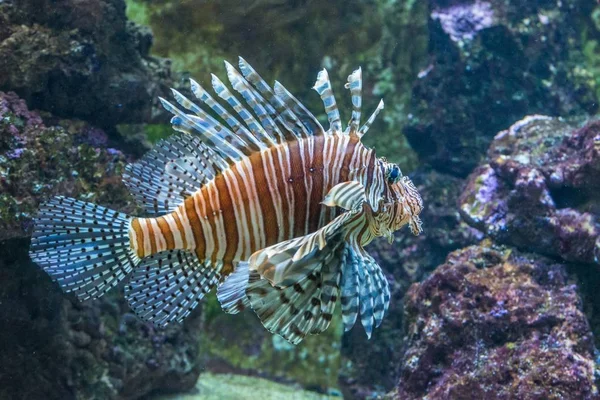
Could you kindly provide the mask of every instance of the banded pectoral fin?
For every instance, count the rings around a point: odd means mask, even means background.
[[[359,314],[361,322],[369,339],[374,327],[379,327],[389,306],[390,296],[389,284],[381,268],[373,258],[360,245],[349,245],[346,252],[342,271],[341,286],[341,294],[342,314],[345,331],[349,331],[354,325]]]
[[[350,211],[342,214],[322,228],[308,235],[282,242],[254,253],[246,264],[240,264],[237,269],[219,289],[223,295],[219,297],[224,310],[231,310],[231,304],[243,304],[244,293],[249,304],[269,331],[280,335],[293,344],[298,344],[307,334],[317,334],[324,331],[329,326],[337,300],[340,296],[340,284],[342,276],[342,264],[347,256],[347,235],[352,226],[358,226],[364,223],[362,207],[365,198],[363,186],[357,182],[348,182],[334,187],[325,198],[324,203],[331,206],[340,206]],[[244,290],[237,285],[244,281],[248,282]],[[234,286],[237,286],[237,298],[233,298]]]

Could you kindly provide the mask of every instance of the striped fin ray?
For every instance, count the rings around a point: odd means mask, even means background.
[[[239,57],[239,67],[243,75],[254,87],[259,92],[267,99],[269,103],[266,107],[271,117],[275,119],[282,124],[284,128],[293,133],[296,139],[306,138],[312,135],[306,128],[294,113],[284,102],[281,98],[274,93],[272,89],[256,71],[241,57]]]
[[[172,211],[191,195],[223,169],[227,167],[226,163],[221,157],[205,146],[197,136],[178,133],[159,141],[152,150],[142,157],[138,162],[128,165],[123,176],[123,181],[139,204],[151,215],[161,215]]]
[[[228,78],[233,88],[239,93],[240,93],[246,102],[251,108],[259,119],[263,127],[278,143],[282,143],[288,140],[288,137],[279,128],[272,117],[276,118],[275,112],[272,106],[264,100],[260,93],[254,90],[242,75],[229,63],[225,62]]]
[[[229,104],[244,122],[256,138],[268,147],[273,146],[277,143],[272,136],[268,134],[256,119],[233,94],[229,90],[216,75],[212,74],[212,83],[215,93]]]
[[[292,285],[285,287],[272,286],[267,279],[262,278],[258,272],[254,270],[250,271],[248,286],[246,292],[251,306],[263,324],[270,332],[278,334],[293,344],[299,343],[306,335],[319,333],[327,328],[333,316],[332,312],[335,305],[333,293],[338,289],[328,288],[331,284],[335,285],[339,280],[335,275],[339,275],[339,267],[344,247],[342,241],[336,241],[325,251],[321,251],[311,257],[311,264],[307,266],[307,273]]]
[[[211,128],[209,132],[218,137],[219,143],[223,141],[234,147],[246,156],[253,152],[251,141],[247,141],[245,136],[237,135],[223,125],[175,89],[171,89],[176,100],[181,106],[193,112]]]
[[[370,339],[373,328],[380,325],[389,306],[390,296],[389,285],[380,267],[373,258],[360,247],[356,246],[349,246],[346,255],[342,274],[341,293],[342,314],[345,331],[351,330],[360,312],[361,323]]]
[[[186,114],[170,102],[162,98],[159,98],[163,106],[168,111],[175,115],[171,120],[172,125],[175,130],[186,133],[195,133],[200,135],[203,142],[208,145],[230,164],[237,162],[244,156],[245,148],[242,146],[238,147],[233,143],[228,142],[219,131],[223,131],[222,125],[214,125],[209,121],[193,115]]]
[[[342,128],[339,111],[336,102],[328,75],[327,70],[323,69],[317,76],[317,80],[313,88],[320,96],[324,104],[330,126],[330,131],[333,133],[340,132]]]
[[[223,310],[224,311],[231,314],[237,314],[250,306],[249,300],[245,293],[249,278],[249,262],[239,262],[233,271],[217,289],[217,298]]]
[[[345,212],[320,229],[308,235],[282,242],[254,253],[249,260],[249,282],[246,291],[251,306],[267,329],[280,335],[292,343],[296,344],[309,333],[319,333],[328,327],[339,295],[342,269],[347,243],[345,239],[348,231],[358,227],[364,220],[362,208],[353,207],[352,211]]]
[[[190,79],[191,87],[192,91],[196,98],[205,104],[221,118],[222,118],[235,134],[243,138],[250,143],[250,148],[256,151],[257,150],[265,149],[267,147],[260,141],[238,120],[232,115],[220,104],[200,85],[192,79]]]
[[[134,272],[128,284],[125,288],[125,296],[130,306],[141,319],[154,323],[156,326],[163,327],[173,321],[182,322],[198,304],[201,299],[219,282],[219,273],[210,262],[202,262],[192,253],[180,250],[171,250],[158,253],[144,259],[141,264]]]
[[[384,103],[381,99],[377,107],[365,123],[360,129],[357,136],[361,137],[368,131],[375,119],[379,113],[384,107]]]
[[[345,86],[351,92],[352,106],[353,107],[352,112],[351,119],[346,130],[346,133],[357,133],[359,128],[361,114],[362,100],[362,71],[360,67],[348,76],[348,81]]]
[[[39,213],[35,220],[35,226],[30,249],[30,257],[37,263],[58,283],[65,292],[74,292],[80,300],[99,297],[115,286],[130,273],[139,260],[130,246],[129,235],[130,217],[97,205],[63,197],[55,197],[40,207]]]
[[[324,198],[322,202],[324,204],[331,207],[339,206],[347,210],[358,210],[366,200],[365,189],[361,183],[356,181],[349,181],[338,184],[331,189]]]
[[[324,199],[331,199],[329,205],[339,205],[338,201],[349,207],[350,211],[340,215],[323,227],[307,235],[285,241],[255,252],[249,260],[251,270],[255,270],[263,277],[267,279],[275,286],[289,286],[305,275],[312,266],[312,256],[325,248],[335,235],[339,235],[344,226],[355,224],[355,219],[362,209],[361,205],[364,201],[364,186],[359,182],[351,181],[338,184],[331,189]]]
[[[357,253],[347,246],[345,257],[345,261],[342,276],[341,299],[342,317],[345,331],[349,331],[354,325],[359,313],[359,286],[360,288],[359,268],[362,267],[361,262],[361,258],[357,257]]]
[[[311,112],[298,100],[279,82],[275,80],[274,85],[274,92],[284,103],[298,118],[310,135],[319,136],[323,135],[325,131],[321,124]]]
[[[325,331],[330,325],[340,293],[341,269],[338,268],[334,271],[325,271],[323,276],[320,300],[320,313],[317,313],[317,317],[310,333],[313,334],[318,334]]]

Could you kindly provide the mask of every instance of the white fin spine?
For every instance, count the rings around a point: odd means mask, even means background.
[[[271,116],[274,112],[273,108],[264,99],[259,92],[255,91],[252,87],[246,80],[229,62],[225,61],[225,64],[228,78],[232,87],[241,95],[254,112],[259,119],[264,129],[269,135],[271,140],[281,143],[287,141],[285,134],[281,131]]]
[[[362,99],[362,70],[359,66],[359,68],[349,75],[345,87],[350,90],[351,95],[352,107],[352,113],[350,121],[346,130],[346,133],[350,133],[357,134],[359,128],[361,115]]]
[[[180,126],[187,129],[182,131],[187,133],[191,128],[191,131],[200,135],[202,139],[212,146],[220,155],[230,163],[238,162],[244,155],[244,146],[239,144],[236,146],[233,134],[231,143],[224,139],[217,129],[222,129],[219,124],[215,125],[208,120],[192,115],[188,115],[184,113],[171,103],[163,98],[159,98],[164,108],[175,115],[170,121],[175,129]]]
[[[211,73],[212,79],[211,81],[216,94],[231,106],[244,122],[256,138],[268,147],[275,145],[276,143],[255,118],[244,106],[229,90],[217,76]]]
[[[361,137],[367,132],[376,118],[380,111],[384,109],[384,104],[383,100],[380,100],[377,107],[365,123],[360,129],[357,136]]]
[[[323,102],[330,126],[330,131],[333,133],[341,132],[342,128],[339,111],[326,68],[318,73],[316,82],[313,88],[320,96]]]
[[[275,80],[274,85],[274,92],[284,103],[299,119],[302,124],[309,135],[318,136],[323,135],[325,131],[321,124],[307,108],[298,100],[279,82]]]
[[[255,138],[255,136],[236,118],[232,115],[206,91],[202,86],[192,79],[190,79],[191,89],[196,98],[204,103],[211,109],[221,118],[222,118],[235,134],[250,144],[248,145],[252,150],[257,151],[266,148],[264,144]]]
[[[309,132],[292,110],[288,107],[280,97],[275,94],[273,90],[255,70],[241,57],[239,57],[239,67],[242,74],[268,102],[266,108],[272,118],[276,120],[284,127],[286,131],[294,135],[295,139],[305,138],[311,136]]]

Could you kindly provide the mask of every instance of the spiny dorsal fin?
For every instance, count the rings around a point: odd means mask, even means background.
[[[328,74],[326,69],[319,72],[316,82],[313,88],[320,96],[324,104],[326,113],[330,124],[330,131],[333,133],[341,132],[342,128],[339,111],[336,102],[331,85]]]
[[[240,93],[246,102],[251,108],[259,119],[261,124],[272,140],[278,143],[282,143],[290,139],[279,129],[271,115],[275,112],[272,108],[263,98],[258,92],[254,90],[242,75],[229,63],[225,62],[228,78],[233,88],[239,93]]]
[[[228,77],[232,87],[242,96],[243,102],[237,99],[221,80],[213,74],[211,82],[215,93],[230,106],[240,119],[235,117],[220,104],[196,82],[191,80],[192,91],[198,99],[216,114],[217,119],[177,91],[173,90],[174,99],[185,109],[193,114],[187,114],[165,99],[160,99],[164,107],[174,115],[171,122],[175,130],[188,134],[199,134],[202,142],[216,153],[228,164],[232,164],[253,153],[287,141],[302,139],[310,136],[326,134],[324,129],[313,115],[277,81],[270,87],[244,59],[240,57],[239,64],[240,72],[229,63],[225,63]],[[365,124],[359,129],[362,101],[362,73],[360,67],[350,75],[346,87],[351,90],[353,110],[346,134],[352,133],[360,137],[368,130],[376,116],[383,107],[382,102]],[[327,72],[324,68],[318,75],[314,88],[318,93],[323,101],[330,125],[329,134],[342,134],[342,126],[339,112]]]
[[[248,127],[254,136],[267,147],[270,147],[276,145],[276,141],[265,130],[257,120],[230,91],[216,75],[212,74],[212,82],[213,88],[218,96],[229,104],[240,117]]]
[[[315,136],[320,136],[324,134],[325,130],[313,114],[298,100],[279,82],[275,80],[274,85],[274,92],[284,103],[299,119],[306,129],[309,134]]]
[[[308,137],[312,135],[305,126],[294,113],[285,103],[283,99],[276,95],[271,88],[255,70],[241,57],[239,57],[239,66],[243,75],[254,87],[259,92],[266,98],[269,104],[266,105],[266,108],[272,118],[278,121],[287,131],[292,133],[298,139]]]
[[[248,141],[246,136],[235,134],[222,124],[176,90],[172,89],[173,96],[179,104],[185,108],[193,112],[199,117],[201,121],[206,122],[208,128],[204,133],[203,141],[212,144],[218,148],[233,147],[245,155],[251,154],[253,150],[251,141]],[[225,151],[229,152],[229,148]],[[193,119],[195,117],[189,116]]]
[[[209,262],[201,262],[194,254],[181,250],[170,250],[153,255],[143,260],[140,266],[135,269],[130,281],[125,288],[125,296],[130,306],[141,319],[152,322],[156,325],[162,327],[173,321],[182,322],[191,312],[203,297],[207,293],[218,283],[220,275],[217,268]]]
[[[384,107],[384,103],[381,99],[379,103],[375,110],[366,122],[360,129],[357,136],[361,137],[366,133],[372,124],[379,113]]]
[[[359,127],[361,114],[362,100],[362,71],[360,67],[348,76],[348,81],[345,87],[350,90],[351,94],[352,104],[352,114],[351,119],[346,130],[346,133],[357,134]]]
[[[175,115],[171,120],[172,125],[175,130],[186,133],[190,133],[194,132],[200,135],[202,142],[209,146],[230,164],[237,162],[245,155],[247,148],[236,139],[232,132],[225,128],[220,124],[215,125],[210,120],[201,118],[194,115],[185,114],[174,105],[163,98],[159,98],[164,108]],[[183,97],[176,97],[187,105],[188,99],[185,103]]]
[[[151,215],[161,215],[172,211],[188,197],[199,189],[228,165],[220,157],[204,145],[197,136],[178,133],[158,142],[152,150],[142,157],[138,162],[128,165],[123,176],[123,181],[139,204]]]
[[[202,101],[205,104],[222,119],[233,131],[237,135],[243,140],[249,143],[250,150],[257,151],[266,148],[265,144],[261,142],[236,118],[232,115],[206,91],[202,86],[192,79],[190,79],[191,87],[192,91],[198,100]]]

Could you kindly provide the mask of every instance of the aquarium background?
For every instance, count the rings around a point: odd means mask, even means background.
[[[0,0],[0,399],[289,399],[345,398],[444,399],[598,399],[598,355],[596,339],[600,333],[600,121],[595,120],[600,92],[600,6],[593,0],[328,0],[222,0]],[[359,325],[345,335],[339,319],[322,335],[309,338],[296,347],[267,332],[250,310],[239,316],[225,315],[211,296],[182,324],[158,330],[134,317],[118,289],[99,300],[82,303],[64,293],[27,256],[33,217],[40,202],[59,193],[140,215],[120,179],[125,165],[141,157],[157,140],[170,134],[169,115],[159,107],[158,96],[168,97],[171,86],[187,94],[189,76],[208,87],[211,72],[225,78],[223,59],[235,63],[239,55],[249,61],[268,82],[278,79],[322,120],[326,119],[319,96],[311,89],[318,70],[327,67],[344,120],[350,118],[350,99],[342,84],[357,66],[363,67],[364,109],[368,114],[383,97],[386,109],[364,140],[414,179],[425,202],[423,234],[414,238],[407,229],[397,232],[393,245],[378,239],[369,249],[385,270],[393,291],[391,307],[382,325],[368,341]]]

